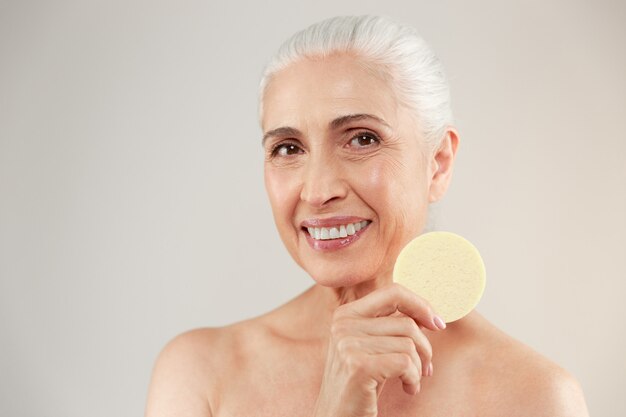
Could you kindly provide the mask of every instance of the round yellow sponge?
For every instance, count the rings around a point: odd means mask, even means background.
[[[406,245],[400,253],[394,266],[393,277],[394,281],[405,286],[430,302],[434,310],[447,323],[460,319],[470,312],[478,303],[484,291],[486,279],[485,267],[479,252],[468,240],[454,233],[441,231],[436,231],[423,234],[414,239]]]

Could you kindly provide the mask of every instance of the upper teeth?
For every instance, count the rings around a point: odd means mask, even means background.
[[[371,222],[365,220],[364,221],[343,225],[339,225],[331,227],[308,227],[307,229],[311,237],[317,240],[324,240],[340,238],[344,238],[350,235],[353,235]]]

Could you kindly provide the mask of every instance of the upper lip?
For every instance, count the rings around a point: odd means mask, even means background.
[[[352,223],[356,223],[361,221],[368,220],[368,219],[356,216],[336,216],[334,217],[320,219],[316,218],[306,219],[301,222],[301,226],[306,228],[311,227],[329,227],[342,225],[346,225]]]

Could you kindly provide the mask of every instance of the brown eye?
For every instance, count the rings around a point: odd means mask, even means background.
[[[278,145],[273,149],[272,154],[274,156],[288,156],[298,154],[302,152],[302,149],[298,146],[294,144],[286,143],[288,144],[282,144]]]
[[[365,133],[360,133],[353,137],[350,142],[350,146],[358,148],[368,147],[373,145],[379,142],[379,140],[374,134],[363,132]]]

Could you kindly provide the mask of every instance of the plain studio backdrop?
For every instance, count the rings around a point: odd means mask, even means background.
[[[626,146],[626,6],[620,1],[389,1],[258,2],[221,4],[207,1],[14,1],[0,1],[0,415],[15,417],[142,416],[152,365],[162,346],[175,335],[194,327],[223,325],[264,313],[302,292],[313,281],[291,261],[276,232],[262,181],[263,156],[257,119],[257,86],[263,66],[287,36],[322,18],[343,14],[384,14],[416,27],[443,61],[451,81],[453,106],[461,141],[451,189],[434,211],[434,229],[458,232],[473,242],[484,256],[488,283],[478,310],[497,326],[569,370],[582,383],[592,416],[626,416],[623,392],[626,382],[625,280]]]

